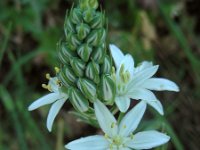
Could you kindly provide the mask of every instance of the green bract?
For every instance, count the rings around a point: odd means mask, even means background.
[[[106,47],[106,35],[107,37],[105,15],[101,12],[97,10],[98,6],[97,0],[81,0],[77,6],[72,8],[66,15],[64,28],[65,34],[58,44],[58,56],[60,64],[60,71],[58,74],[59,79],[66,88],[69,95],[69,98],[76,110],[80,112],[84,112],[89,110],[89,102],[93,102],[97,99],[99,99],[107,104],[111,104],[114,99],[116,90],[115,85],[110,75],[112,66],[111,58],[109,54],[107,54]]]

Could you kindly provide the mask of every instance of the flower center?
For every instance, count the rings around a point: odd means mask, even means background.
[[[123,140],[122,137],[118,136],[117,136],[115,137],[114,137],[112,141],[114,145],[116,145],[118,147],[122,145],[123,144]]]

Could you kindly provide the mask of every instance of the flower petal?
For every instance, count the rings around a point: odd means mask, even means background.
[[[161,78],[151,78],[147,80],[143,83],[142,87],[152,90],[161,91],[165,90],[178,92],[179,91],[179,87],[173,82],[167,79]]]
[[[162,104],[161,105],[160,101],[156,100],[154,101],[145,101],[156,110],[162,115],[164,115],[164,112]]]
[[[133,58],[130,54],[126,54],[122,61],[121,62],[120,67],[119,67],[120,69],[123,63],[124,67],[124,71],[128,71],[130,73],[131,77],[133,76],[134,68],[134,62]]]
[[[155,97],[154,93],[149,90],[140,88],[136,89],[132,89],[132,91],[128,91],[128,93],[126,95],[130,98],[134,99],[139,100],[139,99],[149,101],[153,101],[157,100],[156,95]]]
[[[99,124],[102,130],[107,134],[109,135],[107,136],[113,137],[117,134],[118,130],[117,122],[113,115],[107,108],[103,103],[98,100],[94,102],[95,114],[97,118]]]
[[[124,55],[118,47],[112,44],[110,44],[109,47],[110,47],[110,51],[115,63],[116,68],[119,68],[120,64],[124,57]]]
[[[127,136],[131,134],[138,126],[143,116],[146,109],[146,103],[142,101],[139,103],[128,112],[124,117],[120,123],[119,128],[119,134],[126,137]]]
[[[162,115],[164,115],[164,113],[162,105],[157,99],[153,92],[150,92],[152,91],[145,89],[141,89],[142,88],[138,89],[135,89],[130,92],[130,90],[127,94],[127,96],[133,99],[139,100],[140,99],[144,101],[154,108],[155,109]]]
[[[133,139],[128,142],[127,145],[129,147],[135,149],[149,149],[159,146],[168,142],[170,138],[170,137],[165,134],[161,133],[157,131],[143,131],[145,132],[140,132],[134,135]]]
[[[47,128],[49,131],[50,132],[51,132],[53,123],[55,119],[55,118],[57,115],[59,111],[65,102],[67,100],[64,98],[62,99],[61,99],[55,102],[51,107],[48,114],[47,121]]]
[[[115,101],[115,102],[117,106],[121,112],[126,112],[128,109],[130,105],[130,98],[126,97],[116,96]]]
[[[153,66],[153,63],[152,62],[145,61],[141,62],[135,69],[135,72],[138,72],[151,67]]]
[[[65,144],[65,148],[69,149],[70,150],[105,150],[109,148],[109,143],[104,137],[99,135],[94,135],[96,136],[90,136],[83,138],[78,139],[71,142],[66,145]]]
[[[61,98],[60,94],[58,93],[51,93],[49,94],[44,96],[38,99],[31,104],[28,108],[29,112],[30,111],[34,110],[40,107],[45,105],[50,104]]]
[[[147,68],[145,69],[135,73],[131,81],[128,86],[128,89],[131,89],[142,85],[145,81],[151,77],[156,73],[158,69],[158,65],[154,66],[151,66],[153,67]]]

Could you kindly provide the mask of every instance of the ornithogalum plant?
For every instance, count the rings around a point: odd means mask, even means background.
[[[170,137],[163,133],[153,130],[134,133],[145,112],[147,103],[153,107],[162,115],[164,114],[162,104],[150,90],[163,91],[161,90],[175,91],[179,91],[178,86],[172,81],[162,78],[155,78],[151,77],[158,71],[158,65],[154,66],[151,62],[143,62],[137,66],[134,65],[133,57],[129,54],[124,55],[115,45],[111,44],[108,46],[106,42],[107,34],[107,21],[104,13],[98,9],[98,0],[80,0],[76,6],[67,11],[64,27],[64,34],[57,45],[58,58],[60,66],[55,68],[55,77],[51,77],[48,73],[46,76],[49,81],[48,85],[44,84],[42,86],[52,92],[40,98],[31,104],[28,109],[34,110],[43,105],[52,104],[47,119],[47,128],[51,132],[54,120],[59,111],[66,101],[70,101],[74,109],[74,114],[83,121],[89,124],[102,129],[105,135],[97,135],[79,139],[68,143],[65,147],[72,150],[120,150],[143,149],[149,149],[164,144],[169,141]],[[131,99],[142,100],[132,108],[130,108]],[[117,113],[119,115],[118,120],[115,119]],[[111,63],[114,59],[114,65]]]

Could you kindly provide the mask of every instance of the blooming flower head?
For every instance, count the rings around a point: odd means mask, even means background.
[[[145,131],[134,134],[133,133],[139,124],[144,113],[146,109],[146,103],[142,101],[139,103],[123,117],[119,124],[115,118],[112,114],[107,108],[104,104],[97,100],[94,104],[96,117],[101,128],[104,132],[105,136],[100,135],[96,135],[83,138],[73,141],[69,143],[65,146],[67,149],[74,150],[120,150],[143,149],[150,149],[161,145],[164,144],[169,141],[170,137],[164,134],[157,131],[151,130],[153,131]]]
[[[115,102],[121,112],[126,112],[128,109],[130,105],[130,99],[134,99],[138,100],[140,99],[146,102],[159,112],[159,113],[163,115],[163,109],[162,105],[158,99],[156,97],[150,90],[161,91],[165,90],[172,91],[179,91],[179,89],[177,85],[173,82],[167,79],[161,78],[152,78],[152,76],[156,73],[158,69],[158,65],[154,65],[150,62],[145,61],[140,64],[139,66],[135,67],[134,66],[134,61],[131,55],[129,54],[124,55],[119,48],[114,45],[110,45],[110,50],[115,63],[116,68],[116,72],[115,77],[117,89],[116,93]]]
[[[50,76],[48,73],[46,76],[48,80],[49,80],[48,85],[43,84],[42,86],[50,91],[51,93],[44,96],[38,99],[31,104],[28,108],[29,112],[30,111],[34,110],[42,106],[53,103],[49,111],[47,119],[47,124],[46,124],[49,131],[51,131],[54,120],[58,113],[61,108],[65,102],[68,98],[68,95],[62,91],[61,87],[60,82],[57,77],[50,77]]]

